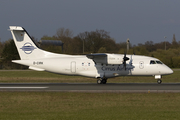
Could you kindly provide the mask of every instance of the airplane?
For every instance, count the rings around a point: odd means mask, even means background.
[[[154,76],[157,81],[158,84],[161,84],[162,80],[161,81],[162,75],[168,75],[173,73],[173,72],[169,67],[164,64],[158,59],[151,57],[139,55],[133,55],[119,54],[99,53],[95,53],[84,55],[75,55],[59,54],[46,51],[39,48],[36,44],[31,38],[28,33],[23,27],[17,26],[9,26],[10,28],[11,33],[19,54],[20,58],[20,60],[12,60],[12,62],[23,65],[28,66],[30,67],[28,68],[33,70],[40,71],[46,71],[59,74],[72,75],[76,75],[89,77],[98,79],[97,80],[97,84],[106,84],[108,78],[111,78],[121,76]]]

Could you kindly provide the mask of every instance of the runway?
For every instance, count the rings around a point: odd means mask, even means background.
[[[117,92],[134,93],[139,92],[145,93],[149,93],[156,92],[154,93],[171,92],[180,92],[180,83],[164,83],[160,84],[154,83],[109,83],[105,84],[87,83],[1,83],[0,86],[0,91],[43,91],[48,92],[48,91],[67,92]]]

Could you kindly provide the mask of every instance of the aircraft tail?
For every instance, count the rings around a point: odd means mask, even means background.
[[[27,32],[23,27],[15,26],[10,26],[10,30],[14,40],[16,46],[21,59],[22,60],[35,59],[44,58],[52,55],[55,56],[53,55],[57,56],[55,54],[48,52],[45,51],[38,48]]]

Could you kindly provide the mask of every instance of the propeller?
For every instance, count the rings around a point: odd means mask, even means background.
[[[126,61],[130,60],[128,59],[130,58],[126,57],[126,53],[124,53],[123,62],[123,64],[126,71]]]

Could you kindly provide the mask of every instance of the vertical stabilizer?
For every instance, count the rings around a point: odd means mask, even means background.
[[[47,55],[52,53],[48,52],[47,52],[38,48],[27,32],[24,28],[17,26],[10,26],[10,30],[11,32],[16,46],[21,59],[21,60],[36,59],[43,58],[47,56]]]

